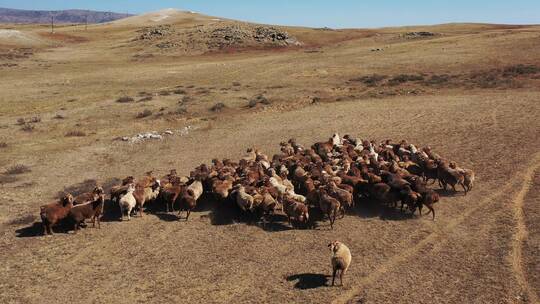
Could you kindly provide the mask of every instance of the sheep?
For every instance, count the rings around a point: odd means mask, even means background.
[[[427,193],[423,194],[422,198],[419,203],[418,206],[420,215],[422,215],[422,207],[425,205],[429,210],[429,212],[425,215],[428,215],[431,211],[432,215],[432,218],[434,221],[435,217],[435,211],[433,207],[433,204],[437,203],[440,199],[440,197],[438,193],[430,189]]]
[[[183,191],[185,187],[185,186],[179,183],[180,184],[171,184],[165,185],[160,193],[160,200],[165,204],[167,213],[171,211],[174,212],[174,203],[175,203],[177,199]],[[169,208],[170,205],[170,210]]]
[[[289,224],[292,225],[295,223],[302,223],[306,225],[309,221],[309,212],[307,206],[304,204],[296,201],[286,196],[283,200],[283,207],[284,211],[287,216]]]
[[[350,192],[346,190],[344,190],[337,186],[334,182],[330,182],[328,185],[328,193],[333,197],[338,200],[341,204],[346,206],[350,208],[354,206],[354,202],[352,192]],[[347,185],[348,186],[352,188],[351,186]]]
[[[129,184],[127,191],[127,193],[122,196],[119,200],[119,204],[121,215],[121,219],[123,222],[124,216],[124,210],[127,210],[127,218],[129,222],[132,209],[137,205],[137,201],[134,195],[135,189],[136,191],[136,186],[133,184]]]
[[[201,196],[203,192],[203,188],[201,180],[195,180],[189,185],[178,199],[180,208],[178,213],[178,217],[181,218],[181,211],[187,211],[186,221],[188,221],[191,211],[196,207],[197,201]]]
[[[143,215],[143,209],[144,205],[146,202],[155,200],[158,196],[160,192],[160,189],[161,185],[160,180],[156,180],[150,187],[143,188],[139,185],[137,185],[134,193],[133,194],[136,200],[136,207],[138,208],[141,218]]]
[[[84,193],[79,195],[74,198],[74,200],[73,204],[76,205],[83,204],[88,202],[95,201],[100,195],[104,194],[104,189],[100,186],[95,186],[92,192]]]
[[[444,161],[439,159],[438,164],[437,172],[439,181],[444,189],[445,191],[448,184],[451,186],[454,192],[458,192],[455,187],[457,184],[461,185],[464,190],[466,196],[467,192],[467,188],[464,183],[464,175],[454,169],[450,168],[448,164]]]
[[[463,183],[466,188],[466,190],[465,194],[472,189],[474,182],[475,178],[475,174],[473,170],[467,169],[459,168],[456,163],[457,162],[452,161],[449,163],[449,167],[456,170],[457,171],[461,174],[463,175],[464,179]]]
[[[352,256],[349,248],[344,244],[338,241],[333,241],[327,246],[330,248],[332,255],[331,254],[332,276],[332,286],[334,286],[336,274],[339,270],[340,285],[343,286],[343,278],[345,274],[350,266],[352,260]]]
[[[45,205],[40,206],[40,216],[42,221],[43,231],[43,235],[53,235],[52,227],[68,216],[70,210],[73,206],[74,199],[72,195],[68,193],[63,196],[59,201],[55,202]]]
[[[96,219],[98,224],[98,230],[100,227],[100,217],[103,211],[104,203],[104,194],[100,194],[99,197],[92,201],[83,204],[77,205],[70,209],[68,217],[74,225],[74,233],[77,233],[78,229],[82,222],[86,220],[91,218],[93,223],[93,227],[95,227]]]
[[[333,229],[333,225],[336,219],[337,214],[339,211],[343,211],[341,204],[338,200],[328,195],[327,191],[322,187],[319,190],[319,205],[322,212],[329,218],[331,229]]]
[[[245,192],[245,187],[239,184],[235,186],[233,193],[236,194],[236,202],[240,209],[245,212],[251,212],[253,208],[254,202],[254,197]]]

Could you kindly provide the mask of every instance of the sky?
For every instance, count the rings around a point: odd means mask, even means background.
[[[540,24],[540,0],[430,0],[333,0],[329,1],[319,0],[269,0],[265,1],[249,0],[164,0],[142,1],[111,0],[0,0],[0,7],[39,10],[86,9],[138,14],[168,8],[174,8],[193,11],[219,17],[269,24],[343,28],[369,28],[389,26],[439,24],[454,22],[469,22],[519,24]]]

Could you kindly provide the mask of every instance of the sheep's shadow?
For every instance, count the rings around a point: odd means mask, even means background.
[[[328,281],[330,277],[329,275],[312,273],[303,273],[299,274],[291,275],[287,277],[287,281],[297,281],[294,286],[294,288],[304,290],[309,289],[313,289],[323,287],[328,287]]]
[[[362,218],[374,218],[378,217],[382,220],[391,220],[395,221],[404,220],[408,220],[416,217],[408,210],[401,211],[399,207],[391,207],[385,206],[377,201],[372,199],[364,198],[356,204],[354,210],[357,215]]]
[[[21,238],[34,237],[43,236],[43,228],[41,223],[39,222],[35,222],[30,226],[24,227],[16,230],[16,237]]]
[[[173,211],[175,212],[153,212],[152,214],[158,218],[159,219],[166,222],[174,222],[179,221],[183,219],[185,219],[185,213],[184,211],[184,216],[182,219],[177,215],[178,213],[178,211]]]
[[[100,219],[101,222],[117,222],[121,221],[121,217],[119,205],[114,203],[114,202],[109,199],[105,201],[103,213]]]
[[[41,222],[35,222],[31,225],[15,230],[16,236],[17,238],[21,238],[40,237],[44,236],[44,232],[43,227]],[[53,232],[57,234],[62,233],[67,234],[69,231],[69,227],[68,222],[64,220],[60,223],[52,228]]]
[[[464,196],[464,192],[462,191],[453,191],[451,187],[447,189],[446,190],[442,188],[436,189],[434,191],[439,194],[440,197],[451,197]]]

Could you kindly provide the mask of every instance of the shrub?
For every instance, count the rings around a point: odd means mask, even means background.
[[[138,102],[145,102],[153,100],[153,97],[151,96],[148,96],[144,97],[138,100]]]
[[[159,94],[161,96],[168,96],[172,94],[168,91],[160,91]]]
[[[370,87],[375,86],[388,77],[384,75],[372,74],[374,75],[359,77],[360,78],[351,79],[351,81],[358,81],[363,83]]]
[[[187,92],[185,90],[181,89],[177,89],[173,91],[175,93],[173,94],[182,95],[187,94]]]
[[[119,98],[116,101],[116,102],[121,103],[129,103],[134,101],[134,99],[132,97],[128,96],[123,96]]]
[[[64,135],[67,137],[85,137],[86,135],[86,133],[82,131],[78,130],[73,130],[68,132]]]
[[[34,117],[30,118],[29,123],[37,123],[41,122],[41,118],[36,116],[37,117]]]
[[[209,109],[213,112],[219,112],[225,108],[226,108],[225,104],[221,102],[217,103]]]
[[[141,118],[145,118],[151,116],[153,114],[151,110],[147,109],[146,109],[141,112],[139,112],[136,116],[136,118],[141,119]]]
[[[239,82],[234,82],[233,81],[232,86],[236,87],[241,86],[241,83]]]
[[[18,118],[16,124],[18,125],[22,125],[26,124],[26,122],[24,118]]]
[[[28,167],[24,165],[20,164],[16,164],[6,169],[5,175],[17,175],[26,173],[31,172],[31,169]]]
[[[402,74],[395,76],[388,81],[389,85],[398,85],[403,83],[415,81],[419,81],[424,80],[424,77],[421,75],[415,75]]]
[[[5,142],[0,142],[0,148],[7,148],[8,146],[9,145]]]
[[[523,75],[535,74],[540,73],[540,67],[539,67],[532,65],[527,65],[520,64],[516,65],[507,67],[503,70],[503,76],[506,77],[512,77],[516,76]]]
[[[424,81],[424,84],[429,85],[440,85],[449,82],[450,78],[452,78],[448,75],[446,74],[443,74],[439,75],[433,75],[428,79]]]
[[[253,108],[257,106],[258,102],[256,99],[252,99],[254,100],[250,100],[248,104],[249,109],[250,108]]]
[[[35,128],[34,126],[28,123],[25,123],[21,128],[22,131],[28,132],[32,132]]]
[[[65,119],[65,116],[61,114],[57,113],[59,114],[57,114],[52,118],[60,120]]]

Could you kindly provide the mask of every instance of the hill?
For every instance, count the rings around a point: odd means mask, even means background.
[[[85,23],[85,19],[90,23],[101,23],[108,22],[128,17],[134,15],[110,12],[106,12],[86,10],[69,10],[51,11],[29,10],[25,10],[4,8],[0,8],[0,23],[14,23],[27,24],[31,23],[40,24],[51,23],[51,16],[54,16],[56,23]]]

